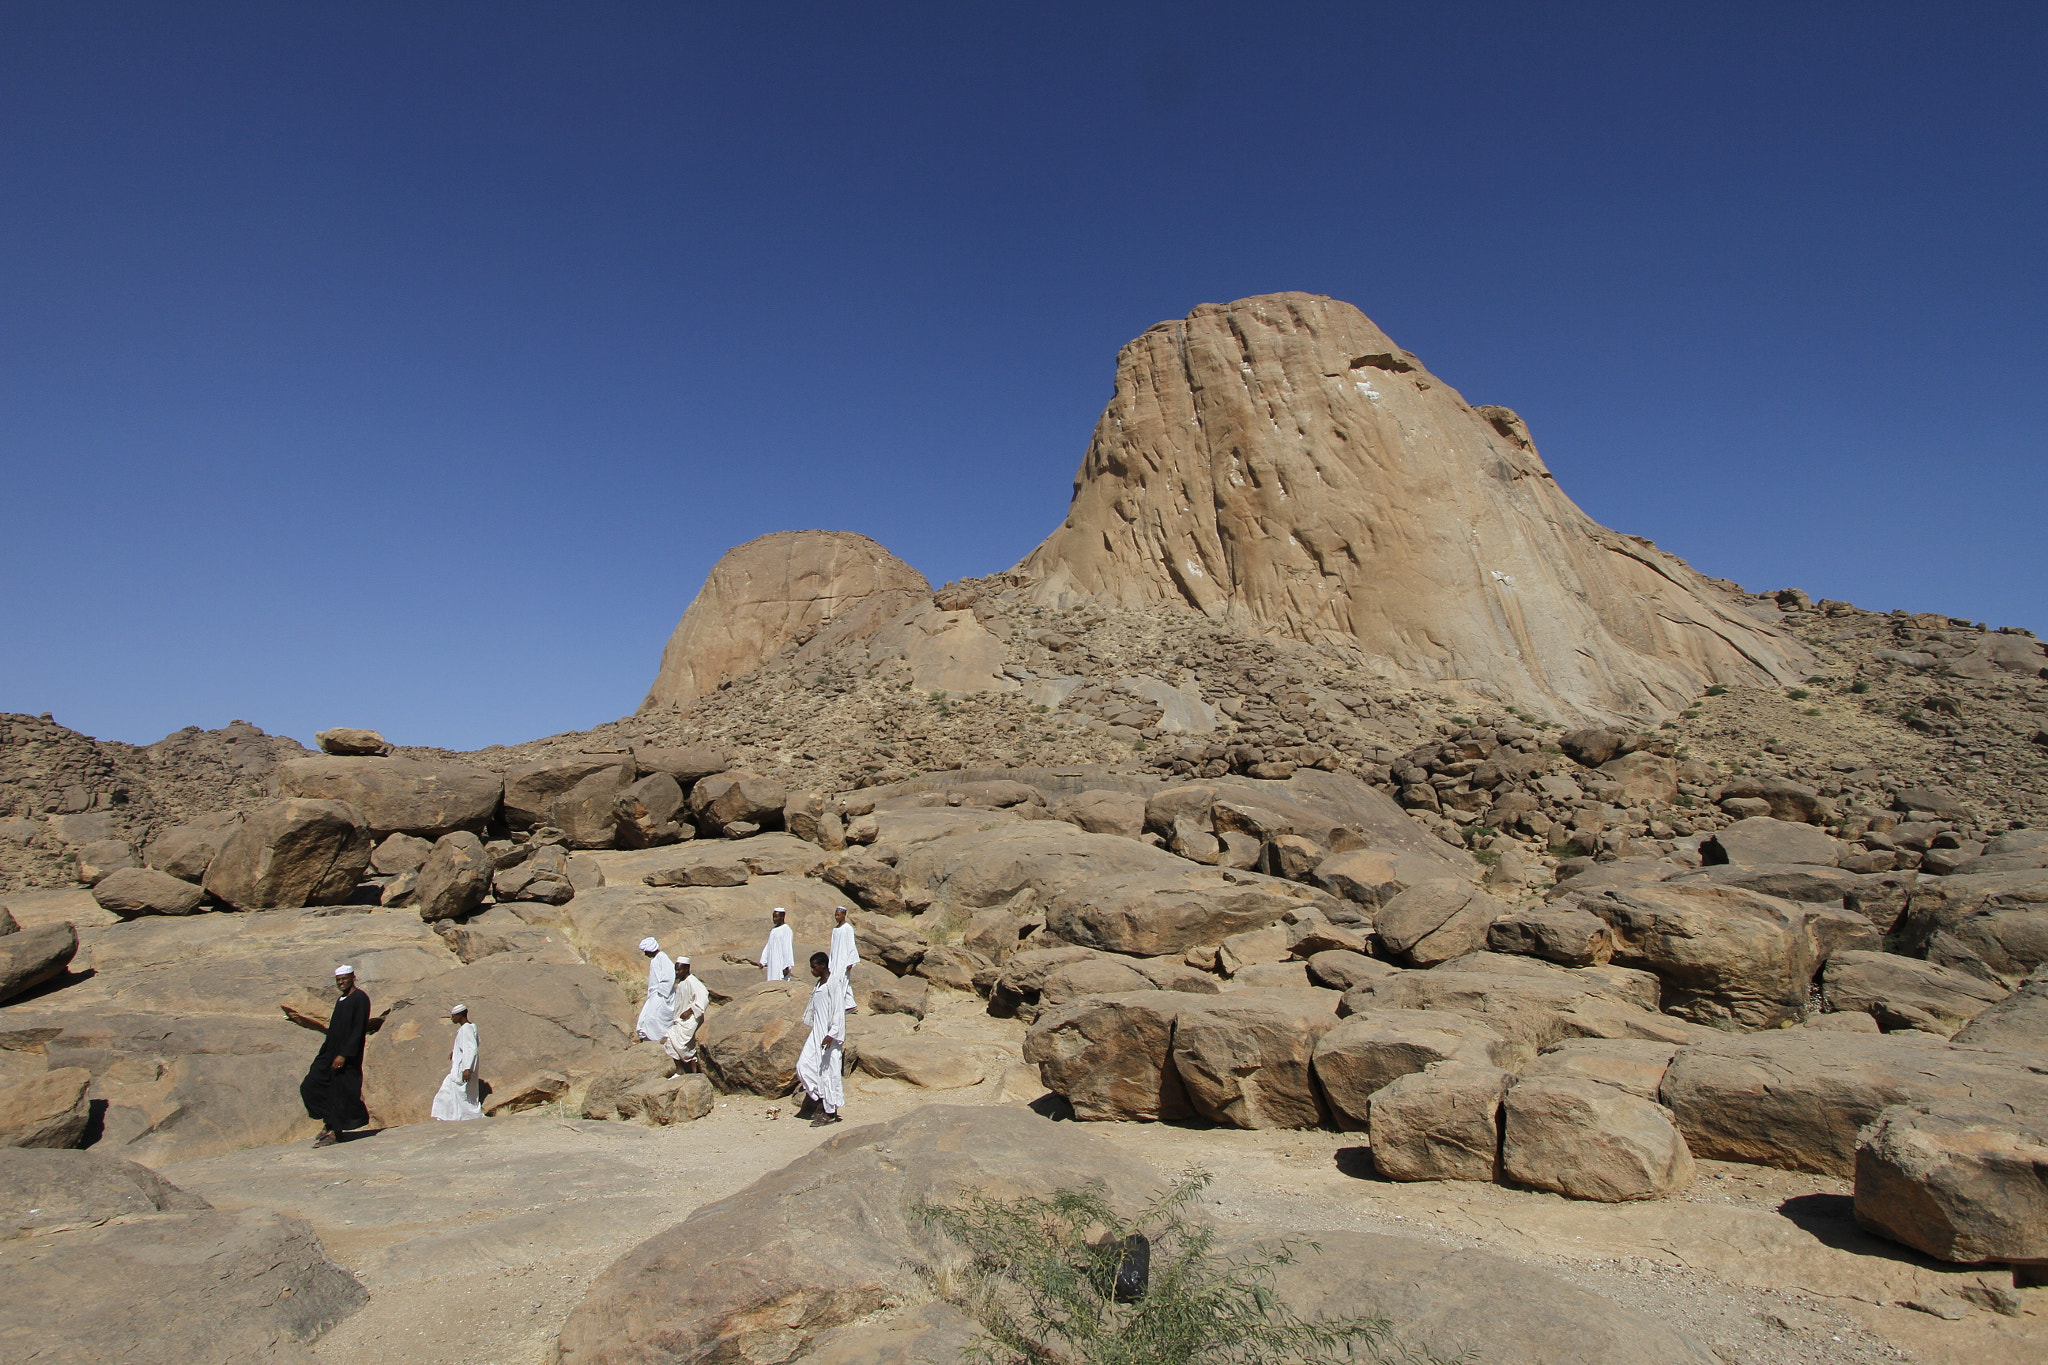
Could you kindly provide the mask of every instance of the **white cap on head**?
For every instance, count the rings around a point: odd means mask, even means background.
[[[776,906],[773,910],[772,914],[782,915],[786,915],[786,911],[784,907]]]
[[[349,976],[354,976],[354,970],[352,966],[344,964],[335,969],[334,974],[336,977]]]
[[[449,1014],[453,1016],[467,1013],[467,1008],[466,1003],[459,1003],[450,1007]]]
[[[690,958],[686,956],[679,956],[674,960],[677,966],[688,966],[691,962]]]
[[[639,950],[647,954],[652,954],[659,951],[659,942],[651,936],[642,939],[639,944]]]

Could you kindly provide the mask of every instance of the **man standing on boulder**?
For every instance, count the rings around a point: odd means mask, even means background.
[[[362,1100],[363,1058],[370,1013],[370,999],[357,987],[352,966],[343,965],[335,969],[337,997],[322,1046],[301,1086],[301,1097],[308,1116],[320,1120],[324,1129],[313,1145],[317,1148],[335,1144],[346,1130],[367,1126],[369,1118]]]
[[[675,963],[677,976],[675,991],[675,1021],[662,1039],[663,1050],[683,1071],[694,1072],[699,1069],[694,1037],[708,1009],[709,999],[708,990],[701,979],[694,976],[689,957],[677,957]]]
[[[846,906],[835,907],[835,926],[831,934],[829,947],[830,969],[833,974],[849,980],[848,973],[860,960],[854,928],[847,922],[848,911]]]
[[[762,953],[761,964],[768,982],[791,980],[794,963],[793,932],[786,922],[786,913],[783,907],[776,907],[772,913],[772,927]]]
[[[636,1025],[636,1035],[642,1039],[659,1042],[674,1022],[676,1011],[676,970],[670,958],[660,950],[659,942],[651,936],[642,939],[638,948],[649,960],[646,999]]]
[[[840,1110],[843,1103],[842,1055],[845,1036],[845,1016],[852,992],[845,978],[831,971],[829,954],[815,951],[810,957],[810,968],[816,983],[803,1018],[810,1031],[797,1063],[797,1077],[808,1098],[797,1116],[804,1117],[816,1110],[815,1126],[841,1122]]]
[[[450,1017],[456,1028],[449,1071],[432,1103],[431,1118],[435,1120],[459,1121],[483,1118],[481,1086],[478,1074],[479,1044],[477,1029],[469,1019],[466,1005],[458,1004],[450,1008]]]

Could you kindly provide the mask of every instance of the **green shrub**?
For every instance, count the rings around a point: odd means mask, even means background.
[[[1273,1250],[1224,1254],[1214,1247],[1214,1228],[1191,1217],[1192,1206],[1213,1177],[1193,1169],[1183,1172],[1161,1198],[1130,1220],[1118,1215],[1099,1183],[1006,1201],[973,1194],[955,1206],[918,1205],[914,1212],[923,1225],[946,1232],[964,1251],[968,1263],[955,1272],[924,1271],[935,1290],[979,1322],[984,1333],[965,1354],[988,1365],[1334,1365],[1340,1362],[1431,1362],[1434,1358],[1394,1342],[1388,1320],[1362,1317],[1303,1319],[1272,1294],[1273,1271],[1298,1259],[1299,1248],[1320,1249],[1312,1242],[1288,1242]],[[1118,1303],[1115,1282],[1125,1238],[1142,1232],[1152,1243],[1149,1284],[1134,1302]]]
[[[1806,716],[1811,717],[1819,717],[1823,715],[1823,711],[1819,708],[1808,708],[1802,713]]]
[[[1691,708],[1682,713],[1683,718],[1688,719],[1697,719],[1703,714],[1701,710],[1697,708]]]
[[[1726,695],[1729,689],[1726,686],[1717,684],[1709,687],[1705,691],[1705,695],[1716,697]]]
[[[1804,688],[1796,688],[1788,690],[1787,696],[1792,700],[1797,701],[1805,700],[1811,696],[1811,692]]]
[[[1492,867],[1498,864],[1501,857],[1499,853],[1489,850],[1475,850],[1472,855],[1475,861],[1486,867]]]
[[[1868,693],[1870,689],[1870,684],[1866,681],[1859,680],[1850,685],[1848,689],[1851,693],[1862,694]]]

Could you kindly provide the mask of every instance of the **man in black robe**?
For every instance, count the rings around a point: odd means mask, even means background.
[[[333,1145],[343,1131],[368,1125],[369,1119],[362,1097],[363,1057],[371,1005],[366,993],[357,988],[351,966],[336,968],[337,998],[321,1048],[300,1088],[307,1115],[322,1121],[324,1128],[314,1147]]]

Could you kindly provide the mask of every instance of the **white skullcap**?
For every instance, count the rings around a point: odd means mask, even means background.
[[[639,950],[644,953],[651,954],[659,951],[659,945],[657,940],[650,936],[642,939],[639,944]]]
[[[352,966],[344,964],[336,968],[334,974],[337,977],[354,975],[354,970]]]
[[[674,959],[676,965],[690,965],[691,961],[689,957],[685,956],[680,956]]]
[[[466,1003],[459,1003],[450,1007],[449,1012],[451,1016],[466,1013],[467,1009]]]
[[[778,906],[774,908],[773,913],[778,914],[785,914],[787,913],[784,907]]]

